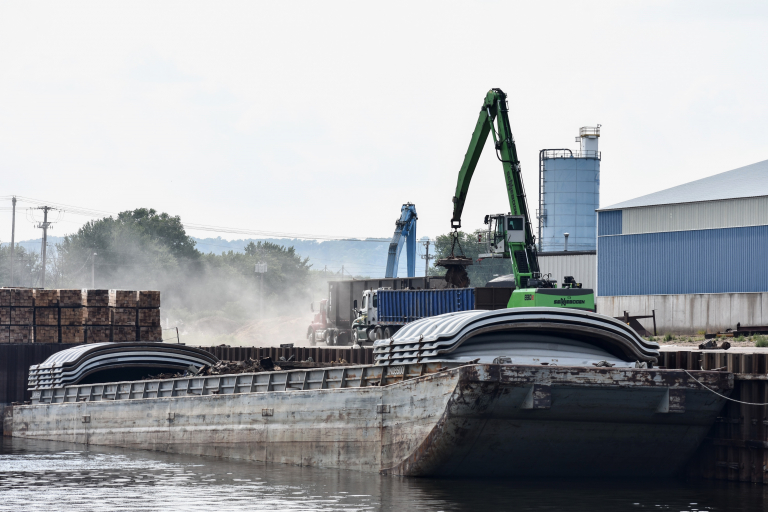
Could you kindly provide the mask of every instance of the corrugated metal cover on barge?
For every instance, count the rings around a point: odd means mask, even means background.
[[[376,341],[373,347],[377,365],[409,364],[415,362],[451,361],[492,360],[502,356],[511,358],[514,364],[534,364],[585,365],[605,360],[618,365],[643,361],[654,362],[658,356],[658,344],[642,339],[637,333],[622,322],[594,313],[564,308],[516,308],[491,311],[469,311],[447,314],[420,320],[405,326],[389,339]]]
[[[185,370],[191,365],[197,367],[214,364],[218,361],[217,357],[204,350],[183,345],[152,342],[138,343],[103,343],[78,346],[54,354],[41,364],[30,366],[28,388],[32,390],[77,384],[87,377],[93,375],[103,375],[109,383],[110,377],[107,372],[115,372],[131,368],[140,372],[160,369]]]

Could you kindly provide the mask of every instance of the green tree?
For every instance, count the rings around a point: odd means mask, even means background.
[[[14,285],[24,287],[35,287],[40,279],[41,264],[40,257],[37,253],[28,251],[18,243],[15,248],[13,262]],[[10,244],[0,246],[0,283],[4,286],[11,286],[11,249]]]
[[[308,258],[302,259],[295,251],[294,247],[286,247],[274,243],[257,241],[257,243],[250,242],[244,249],[246,255],[250,257],[254,265],[262,262],[267,264],[268,271],[265,275],[265,281],[272,289],[290,283],[306,283],[311,265]]]
[[[90,222],[58,244],[58,258],[52,268],[58,269],[59,279],[54,281],[58,286],[91,287],[91,266],[95,260],[95,284],[96,288],[159,289],[163,294],[163,305],[193,311],[220,311],[224,305],[237,303],[244,313],[252,312],[260,297],[264,297],[271,310],[290,308],[289,304],[297,298],[307,301],[309,290],[309,258],[300,258],[294,248],[268,242],[249,243],[242,252],[231,251],[219,254],[201,254],[195,247],[195,242],[187,234],[179,217],[157,212],[153,209],[141,208]],[[260,290],[262,282],[254,267],[257,262],[267,262],[268,270],[264,277],[264,289]]]
[[[163,247],[176,258],[192,260],[199,258],[200,254],[195,247],[195,241],[187,235],[179,216],[171,216],[166,213],[158,213],[153,209],[140,208],[132,211],[126,211],[119,214],[116,220],[118,224],[129,228],[144,239],[154,242]]]
[[[66,236],[56,249],[62,262],[59,266],[63,276],[61,280],[71,286],[90,286],[91,276],[91,266],[95,257],[96,277],[95,286],[105,288],[155,288],[183,264],[187,266],[199,260],[200,254],[194,247],[194,241],[187,237],[179,218],[150,209],[138,209],[120,213],[117,218],[109,217],[89,222],[72,235]]]

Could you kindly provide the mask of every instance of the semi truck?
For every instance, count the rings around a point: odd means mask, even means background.
[[[328,282],[328,297],[312,304],[311,309],[315,316],[307,331],[307,339],[311,345],[322,343],[330,346],[372,342],[389,337],[405,324],[422,318],[452,312],[476,309],[505,309],[514,288],[509,280],[498,283],[489,282],[487,287],[465,288],[448,288],[443,277],[357,280],[333,281]]]

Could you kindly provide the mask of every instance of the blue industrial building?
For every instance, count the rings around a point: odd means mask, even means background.
[[[580,149],[576,151],[568,149],[547,149],[540,152],[539,182],[538,235],[540,252],[577,251],[594,251],[596,247],[595,233],[597,224],[596,211],[599,206],[599,191],[601,155],[598,149],[600,126],[595,127],[582,127],[576,140],[580,143]]]
[[[768,160],[603,208],[598,211],[597,250],[598,269],[597,290],[600,297],[615,296],[744,293],[768,292]]]

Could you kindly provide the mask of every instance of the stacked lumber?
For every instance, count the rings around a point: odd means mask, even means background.
[[[0,290],[0,343],[10,343],[10,315],[11,289],[4,288]]]
[[[139,292],[131,290],[109,290],[109,306],[119,308],[138,308],[138,296]],[[158,294],[158,301],[159,299],[159,292],[152,292]]]
[[[162,333],[160,311],[160,291],[139,291],[137,297],[138,315],[139,341],[162,341]]]
[[[138,340],[137,319],[137,292],[126,290],[109,290],[109,304],[111,311],[111,316],[113,341],[118,342],[129,342]]]
[[[33,290],[34,310],[34,343],[59,343],[59,290],[45,290],[37,289]]]
[[[154,291],[70,289],[50,290],[24,288],[0,288],[0,343],[95,343],[115,341],[163,341],[160,320],[160,291]]]
[[[32,289],[17,289],[11,288],[6,296],[8,307],[9,334],[7,339],[9,343],[31,343],[34,339],[34,306],[33,293]]]
[[[84,326],[85,320],[85,309],[83,306],[83,293],[81,289],[63,289],[59,291],[59,313],[60,339],[61,343],[83,343],[85,338]]]
[[[83,304],[85,308],[85,343],[95,343],[108,342],[112,341],[111,300],[112,290],[86,290],[82,290],[83,298]]]

